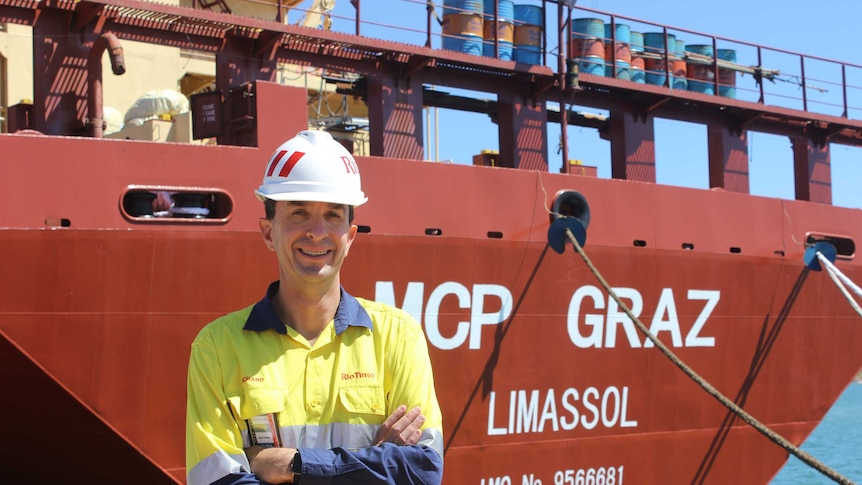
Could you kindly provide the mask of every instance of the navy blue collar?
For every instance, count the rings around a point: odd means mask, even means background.
[[[274,281],[269,286],[263,299],[254,305],[245,324],[242,329],[259,332],[272,329],[281,334],[287,334],[286,325],[281,321],[272,304],[272,298],[277,294],[279,287],[279,281]],[[372,323],[368,314],[355,298],[346,292],[342,287],[340,291],[340,301],[334,319],[334,327],[337,336],[351,326],[360,326],[372,329]]]

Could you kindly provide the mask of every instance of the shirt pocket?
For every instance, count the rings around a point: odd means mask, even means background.
[[[274,389],[252,388],[243,391],[237,394],[226,396],[234,413],[238,413],[238,418],[242,420],[246,420],[256,416],[268,414],[279,414],[286,410],[288,393],[288,389]]]
[[[367,417],[361,419],[369,423],[379,424],[383,422],[387,414],[384,390],[382,386],[352,386],[339,388],[339,401],[340,405],[346,413],[349,421],[353,421],[357,416],[364,415]]]

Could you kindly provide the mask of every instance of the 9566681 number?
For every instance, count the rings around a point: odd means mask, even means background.
[[[624,467],[621,465],[617,467],[602,467],[560,470],[554,473],[554,485],[623,485]]]

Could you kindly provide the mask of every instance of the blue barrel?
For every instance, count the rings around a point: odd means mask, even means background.
[[[483,55],[483,44],[484,26],[483,17],[484,5],[483,0],[444,0],[442,32],[443,36],[442,45],[443,49],[451,50],[476,55]]]
[[[616,60],[616,78],[624,80],[632,80],[632,71],[630,63],[620,60]],[[607,61],[607,64],[605,68],[605,75],[608,77],[614,77],[614,68],[611,61]],[[641,75],[643,72],[641,69]]]
[[[514,20],[514,0],[498,0],[499,19],[510,21]],[[484,12],[486,16],[486,21],[493,18],[495,13],[494,8],[494,0],[484,0]]]
[[[617,67],[616,77],[621,79],[630,80],[630,64],[632,60],[632,56],[630,48],[631,36],[629,25],[616,23],[615,25],[605,24],[605,56],[607,68],[605,73],[609,77],[614,77],[612,64],[615,60]]]
[[[514,48],[513,43],[502,40],[498,40],[498,59],[509,61],[513,60],[513,54]],[[484,57],[494,57],[494,41],[492,37],[490,40],[484,41],[483,50]]]
[[[689,79],[688,78],[687,89],[688,91],[701,93],[710,95],[714,95],[714,85],[711,83]]]
[[[719,68],[719,95],[722,96],[732,98],[736,98],[736,70],[724,68]],[[737,59],[735,50],[731,49],[717,49],[717,57],[722,60],[735,63]]]
[[[605,62],[603,58],[591,56],[587,56],[579,59],[579,72],[582,74],[589,74],[599,76],[605,76]]]
[[[714,82],[714,73],[712,65],[701,62],[687,62],[687,73],[688,81],[687,90],[710,95],[715,95]],[[701,61],[712,60],[713,54],[713,49],[712,45],[693,44],[695,45],[685,45],[685,51],[700,57]]]
[[[604,37],[605,33],[604,21],[602,19],[594,18],[578,18],[572,20],[572,32],[573,36],[584,37],[593,37],[600,38]]]
[[[673,54],[680,58],[684,57],[685,47],[685,41],[680,39],[676,39],[675,42],[673,50],[672,49]]]
[[[711,45],[693,44],[688,44],[683,47],[685,51],[704,56],[709,57],[713,57],[713,49]]]
[[[615,27],[615,32],[616,42],[621,44],[630,45],[632,41],[630,26],[626,24],[615,23],[613,27]],[[604,25],[604,38],[609,42],[613,39],[611,29],[612,31],[612,25],[608,23]]]
[[[514,47],[512,42],[501,39],[498,39],[498,59],[509,61],[513,60],[513,55]],[[483,54],[487,57],[494,57],[494,41],[493,37],[489,37],[486,35],[487,40],[483,41]],[[497,30],[501,30],[507,27],[501,27]]]
[[[571,36],[572,48],[572,53],[575,58],[600,58],[605,59],[604,26],[604,20],[596,18],[580,18],[572,20],[571,27],[572,32]]]
[[[643,33],[639,32],[631,31],[630,34],[630,50],[633,52],[644,52],[644,38]]]
[[[444,0],[443,5],[443,15],[454,14],[476,13],[480,14],[484,12],[484,0]]]
[[[540,64],[542,59],[542,31],[543,25],[542,8],[538,6],[528,5],[516,5],[514,7],[515,24],[514,29],[514,42],[513,59],[517,62],[529,64]]]
[[[665,54],[665,40],[663,32],[649,32],[643,34],[644,45],[646,51],[659,54]],[[676,48],[676,39],[674,34],[668,34],[667,37],[669,49],[672,57]]]
[[[497,30],[496,37],[498,41],[498,58],[502,60],[512,60],[513,56],[514,28],[514,0],[498,0],[498,7],[499,15],[497,21]],[[486,57],[494,57],[494,11],[495,9],[494,0],[484,0],[484,11],[485,15],[484,26],[484,45],[483,52]]]
[[[645,71],[643,66],[643,62],[639,62],[641,63],[636,65],[634,61],[644,61],[640,58],[633,59],[631,67],[631,71],[630,76],[632,82],[644,84],[646,82],[645,75]]]
[[[660,86],[664,86],[666,81],[666,71],[650,70],[645,73],[645,82],[648,84]]]

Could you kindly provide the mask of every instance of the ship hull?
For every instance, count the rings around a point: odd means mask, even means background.
[[[596,483],[600,473],[605,483],[765,483],[778,471],[788,454],[741,421],[689,379],[628,322],[572,247],[560,255],[547,246],[548,208],[558,190],[577,190],[590,202],[591,215],[586,250],[596,267],[632,309],[683,361],[756,418],[798,445],[810,433],[861,366],[862,329],[856,315],[825,273],[806,269],[802,258],[807,233],[861,239],[862,215],[857,211],[816,204],[578,176],[363,157],[359,163],[370,202],[356,211],[362,229],[344,267],[342,283],[350,294],[389,302],[415,315],[427,334],[444,421],[446,448],[445,483]],[[201,327],[218,316],[256,302],[277,273],[274,256],[263,245],[255,225],[263,210],[252,194],[269,148],[205,147],[52,137],[0,135],[0,147],[19,156],[1,169],[0,189],[22,203],[3,207],[0,235],[2,368],[17,397],[3,405],[18,447],[2,459],[11,477],[19,464],[37,465],[31,449],[55,450],[90,483],[111,482],[121,473],[126,483],[167,483],[184,481],[185,375],[190,341]],[[129,186],[214,187],[232,196],[231,214],[218,223],[131,220],[122,213],[120,201]],[[854,280],[862,276],[857,262],[845,257],[836,263]],[[66,467],[44,470],[46,480],[70,480]],[[86,167],[68,161],[88,159]]]

